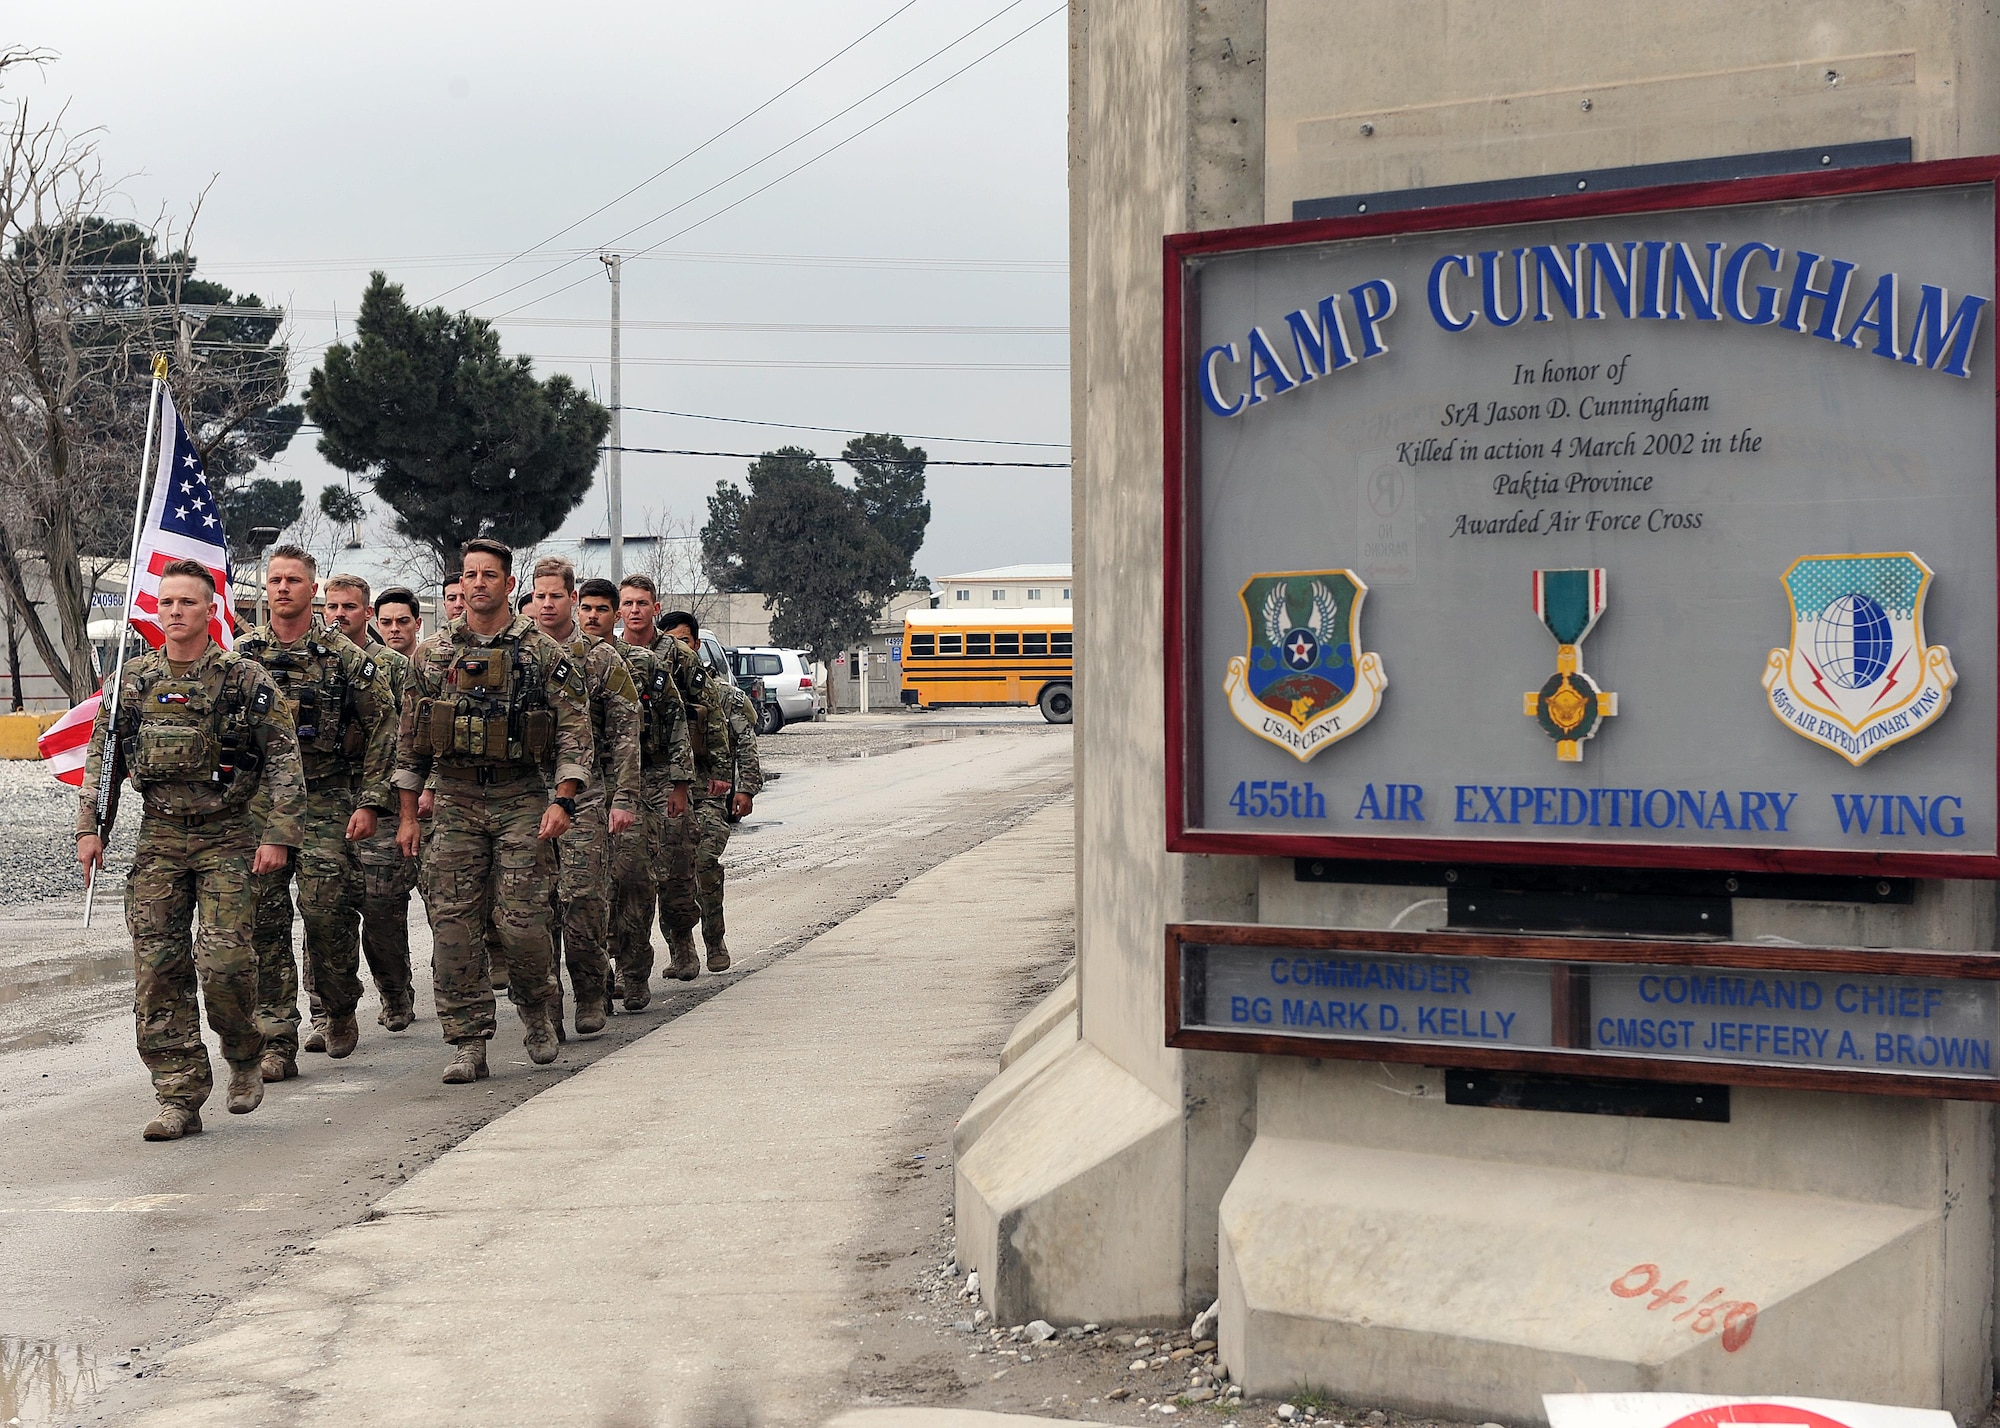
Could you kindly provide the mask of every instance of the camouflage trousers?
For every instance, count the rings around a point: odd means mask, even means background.
[[[723,855],[733,829],[727,818],[727,797],[703,796],[691,799],[688,813],[671,825],[675,848],[670,866],[672,877],[690,880],[705,946],[711,950],[722,945],[725,931]]]
[[[611,874],[612,856],[607,795],[602,787],[593,787],[576,796],[577,812],[570,829],[558,841],[557,905],[559,910],[561,955],[567,964],[571,989],[579,1005],[607,999],[610,970]]]
[[[664,883],[668,864],[666,838],[669,821],[667,805],[672,786],[664,769],[643,771],[640,819],[633,827],[611,838],[611,867],[613,888],[612,927],[613,953],[621,982],[644,985],[651,977],[655,959],[651,936],[657,906],[665,926],[673,927]],[[692,925],[693,914],[683,926]]]
[[[247,818],[226,816],[192,828],[175,819],[148,817],[143,821],[125,895],[127,924],[134,943],[136,1045],[160,1102],[199,1109],[213,1088],[212,1067],[201,1033],[197,991],[229,1062],[255,1062],[265,1046],[257,1015],[258,969],[252,943],[253,901],[249,871],[256,846]]]
[[[360,995],[360,918],[364,882],[355,849],[345,838],[346,825],[356,805],[356,791],[347,780],[329,778],[309,783],[302,846],[294,852],[283,870],[251,879],[255,898],[254,939],[258,977],[257,1019],[270,1047],[292,1057],[298,1053],[299,973],[292,942],[293,903],[290,886],[297,877],[299,916],[304,923],[308,981],[316,1003],[330,1016],[352,1015]]]
[[[400,821],[395,813],[378,818],[377,834],[355,846],[363,877],[361,948],[384,1008],[410,1010],[413,998],[408,925],[410,895],[418,880],[418,860],[405,858],[396,842]]]
[[[433,927],[433,976],[437,1011],[445,1040],[490,1039],[495,1031],[496,1003],[488,980],[487,929],[491,928],[507,964],[509,1001],[524,1014],[545,1008],[554,995],[549,911],[556,869],[556,847],[537,838],[539,825],[548,801],[545,787],[537,775],[507,783],[487,785],[440,781],[431,841],[421,870]]]

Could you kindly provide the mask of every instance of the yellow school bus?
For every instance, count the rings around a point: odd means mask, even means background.
[[[1036,705],[1050,723],[1072,722],[1072,609],[1054,608],[1033,611],[916,609],[906,612],[901,659],[901,702],[922,707]]]

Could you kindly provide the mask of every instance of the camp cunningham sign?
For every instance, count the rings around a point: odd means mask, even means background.
[[[1945,287],[1919,282],[1913,312],[1903,304],[1905,279],[1890,270],[1857,284],[1857,262],[1755,240],[1736,244],[1647,238],[1553,244],[1442,254],[1431,265],[1426,285],[1430,317],[1441,331],[1464,334],[1481,321],[1503,331],[1525,321],[1690,321],[1772,328],[1964,379],[1991,295],[1968,294],[1955,300]],[[1285,314],[1279,341],[1256,325],[1240,340],[1209,345],[1201,355],[1198,374],[1203,401],[1215,415],[1228,418],[1390,349],[1389,322],[1400,302],[1393,280],[1375,277]],[[1640,415],[1650,420],[1707,409],[1707,397],[1674,391],[1661,396],[1583,397],[1576,403],[1579,422]],[[1549,358],[1536,379],[1588,381],[1592,368],[1558,365]],[[1485,407],[1487,425],[1512,421],[1522,406],[1491,399]],[[1468,424],[1480,419],[1476,406],[1465,415]]]
[[[1296,223],[1166,240],[1168,756],[1169,844],[1179,851],[2000,876],[2000,630],[1993,312],[1999,160],[1975,160]]]

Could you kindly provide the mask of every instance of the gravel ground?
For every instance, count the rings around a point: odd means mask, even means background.
[[[54,898],[80,897],[83,889],[82,875],[74,860],[74,833],[77,804],[77,790],[56,780],[41,762],[0,760],[0,905]],[[128,799],[122,806],[112,842],[111,861],[114,870],[129,865],[138,823],[136,802]]]

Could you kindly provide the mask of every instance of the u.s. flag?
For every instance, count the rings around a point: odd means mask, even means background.
[[[165,641],[157,620],[160,573],[169,561],[184,558],[197,560],[210,569],[218,587],[208,634],[224,648],[233,648],[234,623],[228,600],[230,584],[222,513],[208,483],[201,459],[164,385],[160,389],[160,452],[153,494],[139,546],[130,619],[133,626],[154,649]]]

